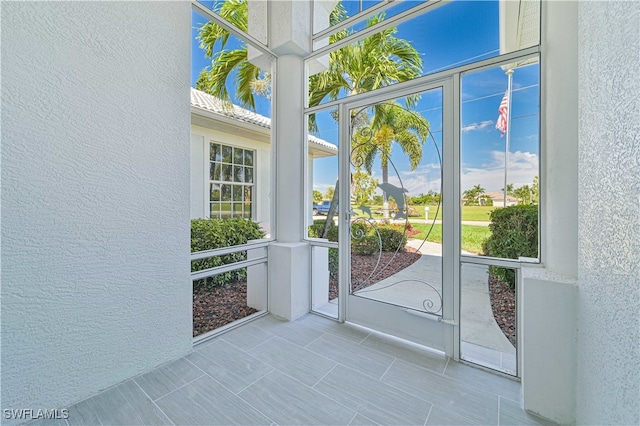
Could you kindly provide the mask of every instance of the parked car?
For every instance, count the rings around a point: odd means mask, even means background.
[[[321,203],[317,204],[313,204],[313,215],[327,215],[329,211],[331,205],[331,201],[322,201]]]

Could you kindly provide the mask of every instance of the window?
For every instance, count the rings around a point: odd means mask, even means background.
[[[251,219],[253,215],[254,183],[254,165],[255,151],[211,142],[210,148],[210,218],[242,218]]]

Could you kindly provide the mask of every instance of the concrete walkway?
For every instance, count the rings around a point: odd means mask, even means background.
[[[494,319],[490,303],[488,284],[488,267],[481,265],[463,264],[461,272],[462,289],[461,294],[461,339],[463,343],[463,358],[466,351],[471,361],[476,360],[515,372],[515,349],[502,332]],[[428,301],[434,301],[433,310],[439,312],[441,307],[442,281],[442,248],[440,244],[409,239],[407,246],[419,249],[423,256],[416,262],[400,272],[358,292],[359,296],[429,312]]]

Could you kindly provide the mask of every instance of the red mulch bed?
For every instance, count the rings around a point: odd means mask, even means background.
[[[504,334],[515,347],[516,343],[516,308],[515,291],[510,289],[508,285],[496,278],[490,275],[489,278],[489,287],[491,304],[494,318]]]
[[[194,337],[255,313],[256,310],[247,306],[246,301],[247,286],[246,282],[236,282],[208,290],[202,289],[193,293],[193,333]],[[419,259],[421,255],[411,247],[397,253],[383,251],[377,273],[370,279],[368,286],[404,269]],[[378,258],[377,254],[372,256],[352,255],[352,282],[359,283],[368,277],[375,266]],[[330,278],[330,300],[336,298],[338,293],[337,275]]]
[[[231,283],[222,286],[216,287],[210,290],[202,289],[193,293],[193,335],[194,337],[220,327],[234,321],[246,317],[258,311],[246,305],[247,297],[247,284],[245,280],[241,282]]]
[[[197,336],[257,312],[246,305],[246,298],[247,286],[246,282],[237,282],[214,288],[210,290],[200,290],[193,293],[193,337]],[[408,267],[420,258],[422,254],[409,247],[397,253],[391,252],[383,252],[376,272],[365,285],[358,285],[369,277],[378,260],[378,254],[369,256],[357,255],[352,255],[351,274],[354,287],[363,288],[380,281]],[[494,317],[501,330],[514,346],[516,345],[516,325],[515,292],[500,280],[490,276],[489,281],[490,298]],[[338,285],[337,274],[332,274],[329,285],[329,300],[335,299],[338,295]]]
[[[396,252],[383,252],[376,271],[366,283],[362,283],[369,277],[378,262],[379,252],[369,256],[352,254],[351,261],[351,281],[354,290],[364,288],[369,286],[401,271],[417,261],[422,255],[410,246],[401,251]],[[329,285],[329,300],[335,299],[338,295],[338,278],[337,274],[331,274]]]

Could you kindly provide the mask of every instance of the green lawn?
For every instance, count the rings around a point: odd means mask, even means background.
[[[482,242],[490,236],[491,232],[487,226],[482,226],[462,225],[462,243],[461,245],[463,250],[474,253],[482,253]],[[428,241],[438,243],[442,243],[442,224],[435,224],[427,240]],[[412,223],[412,227],[422,232],[412,237],[413,238],[423,240],[431,226],[430,224],[420,224]]]
[[[497,208],[493,206],[462,206],[462,221],[483,221],[488,222],[490,212]],[[433,220],[436,213],[437,206],[429,206],[429,214],[428,219]],[[441,207],[438,213],[437,219],[441,220],[443,208]],[[415,206],[414,208],[418,209],[419,213],[424,211],[424,206]]]
[[[482,221],[489,222],[489,213],[497,207],[491,206],[462,206],[462,221]],[[412,206],[421,216],[411,217],[409,219],[424,219],[425,206]],[[382,209],[382,206],[371,206],[370,208],[374,218],[382,218],[382,214],[376,214],[375,211]],[[428,219],[432,220],[436,214],[437,206],[429,206],[429,212]],[[437,220],[441,220],[443,208],[442,210],[442,206],[438,212]],[[357,214],[361,214],[357,206],[353,206]]]

